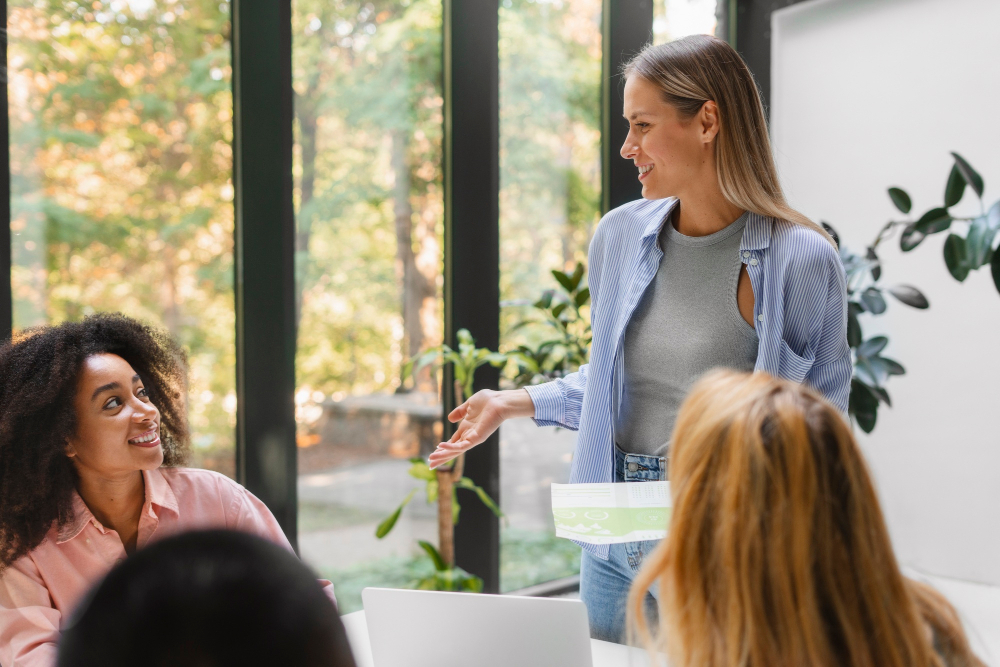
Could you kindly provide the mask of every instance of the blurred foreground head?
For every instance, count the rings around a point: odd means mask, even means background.
[[[650,641],[640,601],[652,583],[659,584],[661,629],[657,641],[676,667],[793,667],[922,667],[982,665],[972,654],[956,612],[938,592],[902,577],[866,464],[843,415],[811,389],[767,375],[715,371],[698,382],[680,410],[672,441],[671,466],[672,515],[668,535],[637,577],[629,607],[645,640]]]
[[[355,667],[339,614],[308,567],[284,549],[251,535],[226,531],[191,532],[159,542],[142,550],[111,571],[84,602],[64,632],[60,646],[58,667],[123,667],[127,665],[206,667],[233,667],[259,664],[292,667]]]

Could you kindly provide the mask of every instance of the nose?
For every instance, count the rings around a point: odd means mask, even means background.
[[[154,421],[159,414],[159,412],[155,405],[150,402],[144,402],[137,399],[136,402],[136,408],[133,413],[132,419],[138,423],[149,422]]]
[[[638,155],[639,149],[637,142],[633,141],[632,131],[630,130],[620,151],[621,156],[625,159],[634,159]]]

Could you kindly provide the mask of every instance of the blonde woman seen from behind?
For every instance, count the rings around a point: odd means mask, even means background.
[[[698,382],[681,408],[672,442],[671,480],[673,508],[669,535],[647,559],[632,588],[628,606],[633,625],[646,643],[666,652],[674,667],[978,667],[983,664],[973,655],[955,610],[937,591],[901,575],[866,464],[844,418],[814,390],[766,375],[715,371]],[[659,633],[651,638],[643,608],[647,592],[655,584],[659,590]]]

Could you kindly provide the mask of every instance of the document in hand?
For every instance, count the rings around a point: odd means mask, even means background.
[[[552,506],[557,536],[592,544],[608,544],[660,539],[665,538],[669,519],[671,499],[668,481],[652,482],[561,484],[552,484]]]

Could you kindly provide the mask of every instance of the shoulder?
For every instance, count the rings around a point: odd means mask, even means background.
[[[770,254],[776,259],[790,277],[801,278],[829,278],[843,274],[843,265],[838,251],[827,238],[817,231],[803,225],[776,219],[773,224],[770,248]]]
[[[640,199],[624,204],[610,211],[603,216],[595,232],[594,239],[595,243],[606,241],[612,242],[629,238],[639,238],[647,226],[662,219],[667,212],[676,202],[676,198],[670,198],[654,200]]]
[[[186,501],[202,499],[217,499],[226,502],[242,497],[246,492],[242,486],[225,475],[211,470],[178,467],[158,469],[177,497]]]

